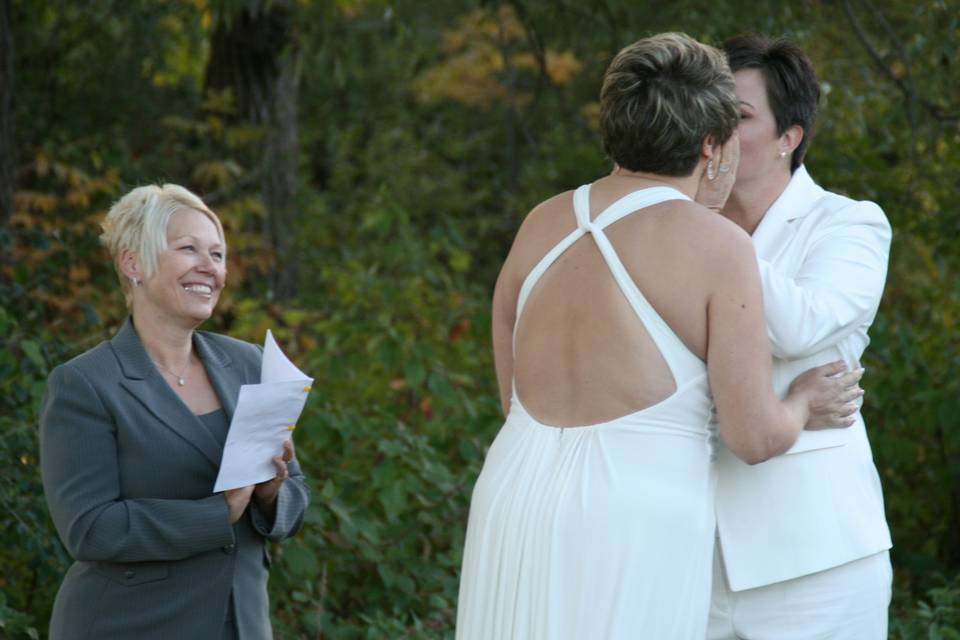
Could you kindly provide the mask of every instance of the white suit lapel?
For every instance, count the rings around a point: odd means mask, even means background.
[[[807,215],[813,208],[814,202],[825,193],[810,177],[804,166],[800,166],[794,173],[789,183],[780,196],[770,207],[752,236],[755,248],[760,259],[773,261],[781,249],[785,246],[796,231],[795,221]]]

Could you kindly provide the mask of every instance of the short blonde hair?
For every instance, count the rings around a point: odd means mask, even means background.
[[[601,93],[601,134],[605,150],[612,160],[625,169],[674,176],[689,176],[696,167],[704,139],[712,135],[718,145],[727,142],[739,122],[739,106],[735,95],[733,77],[723,53],[682,33],[664,33],[644,39],[626,47],[617,54],[606,72]]]
[[[167,248],[167,229],[171,216],[179,210],[194,210],[206,216],[215,226],[226,257],[226,243],[222,225],[215,213],[197,196],[185,188],[175,184],[140,186],[132,190],[113,205],[101,223],[102,233],[99,240],[107,249],[115,265],[128,307],[131,303],[132,293],[131,284],[123,274],[119,264],[120,254],[127,249],[138,256],[145,277],[151,276],[157,268],[159,254]]]

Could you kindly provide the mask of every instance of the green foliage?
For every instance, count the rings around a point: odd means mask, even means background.
[[[522,217],[543,198],[593,179],[608,169],[595,130],[600,77],[616,49],[651,32],[679,29],[712,43],[747,29],[790,35],[809,52],[824,84],[824,102],[807,164],[821,185],[880,203],[896,229],[887,290],[866,357],[866,417],[895,540],[896,595],[891,630],[893,638],[956,638],[959,585],[932,575],[960,573],[960,396],[956,333],[960,309],[955,191],[960,179],[959,79],[953,54],[960,15],[956,0],[903,3],[806,3],[760,2],[748,16],[733,2],[682,2],[657,7],[625,0],[586,3],[467,1],[445,3],[369,0],[295,4],[303,34],[303,75],[300,110],[301,167],[295,254],[271,256],[257,168],[263,131],[236,122],[230,92],[203,94],[203,73],[213,15],[249,6],[249,1],[65,3],[60,12],[33,0],[15,0],[17,137],[19,153],[17,204],[0,256],[0,449],[6,468],[0,487],[0,637],[42,637],[59,579],[69,563],[45,511],[37,464],[36,424],[46,371],[105,338],[126,315],[113,272],[97,242],[96,221],[116,197],[135,184],[172,180],[205,195],[224,221],[230,245],[229,287],[209,328],[257,342],[269,326],[300,366],[318,379],[297,433],[298,453],[314,493],[306,525],[296,539],[275,547],[270,589],[277,637],[372,638],[449,638],[455,617],[460,556],[473,482],[501,419],[489,345],[489,299],[496,273]],[[297,300],[280,306],[269,299],[267,272],[274,261],[296,261],[304,282]],[[843,6],[850,6],[883,66],[860,44]]]
[[[960,575],[950,580],[946,580],[939,576],[940,585],[929,590],[924,598],[912,603],[909,598],[900,599],[906,604],[898,606],[895,601],[889,636],[891,640],[960,640]]]
[[[46,510],[38,468],[37,449],[37,411],[50,364],[63,357],[63,352],[46,329],[32,324],[28,317],[24,323],[0,306],[0,450],[4,472],[0,479],[0,508],[5,515],[0,522],[0,566],[5,567],[0,580],[0,636],[11,638],[36,638],[45,628],[55,593],[55,586],[69,562],[59,543]],[[7,301],[17,293],[0,282],[0,297]]]

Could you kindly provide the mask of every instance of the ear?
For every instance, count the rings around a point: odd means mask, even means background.
[[[128,279],[143,280],[144,276],[137,255],[132,251],[124,248],[121,252],[117,262],[119,270]]]
[[[792,125],[779,137],[779,145],[780,151],[785,152],[788,158],[802,141],[804,136],[804,129],[799,125]]]
[[[716,149],[716,141],[713,135],[707,135],[704,139],[701,145],[701,155],[703,159],[712,159]]]

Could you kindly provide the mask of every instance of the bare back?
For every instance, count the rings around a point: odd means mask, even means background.
[[[530,288],[514,335],[513,370],[517,396],[525,407],[541,423],[564,427],[589,425],[637,412],[668,398],[677,388],[675,377],[646,326],[631,305],[598,246],[600,234],[606,237],[636,288],[688,350],[703,361],[707,350],[707,306],[710,295],[703,272],[703,262],[691,237],[700,233],[698,222],[711,215],[687,200],[673,199],[638,210],[608,225],[601,234],[585,233],[573,241]],[[572,193],[565,193],[550,200],[533,212],[518,237],[501,277],[508,283],[522,283],[548,252],[577,230]],[[627,194],[656,183],[602,179],[591,188],[589,207],[591,221]]]

